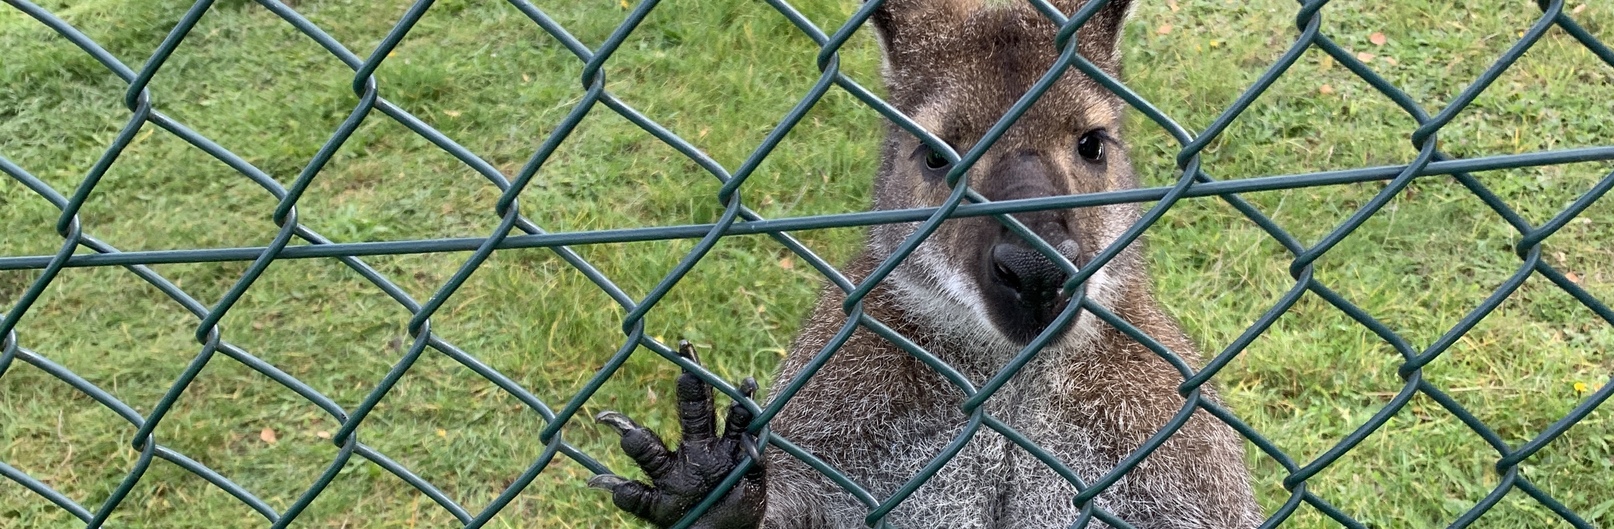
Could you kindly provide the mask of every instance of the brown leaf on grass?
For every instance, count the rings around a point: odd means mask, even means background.
[[[315,436],[321,439],[327,440],[331,439],[332,435],[329,431],[320,430],[315,432]]]
[[[272,428],[264,427],[259,434],[259,438],[264,442],[271,444],[275,444],[278,440],[276,432]]]
[[[1162,35],[1169,34],[1173,30],[1173,26],[1168,23],[1167,24],[1163,24],[1157,28],[1156,32]]]
[[[1177,0],[1168,0],[1167,5],[1171,12],[1175,13],[1179,11],[1180,7],[1176,1]],[[1576,12],[1578,12],[1578,9],[1584,8],[1584,4],[1578,8]]]
[[[1331,94],[1335,93],[1335,88],[1328,84],[1325,84],[1319,87],[1319,92],[1325,95]]]
[[[1566,279],[1573,283],[1577,284],[1581,284],[1581,277],[1577,273],[1571,272],[1565,272],[1564,274]]]
[[[1372,44],[1380,46],[1384,45],[1387,41],[1387,37],[1381,32],[1375,32],[1369,36],[1369,40]]]
[[[788,270],[793,269],[794,265],[792,258],[787,256],[779,260],[778,264],[782,268]]]
[[[1363,62],[1370,62],[1378,56],[1371,53],[1365,52],[1360,52],[1355,55],[1357,59]]]
[[[1579,14],[1587,8],[1587,4],[1583,4],[1578,5],[1571,10],[1571,14]],[[1175,11],[1175,9],[1172,10]]]

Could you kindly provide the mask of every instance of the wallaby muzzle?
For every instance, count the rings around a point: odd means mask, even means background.
[[[989,221],[996,236],[983,237],[977,280],[985,296],[989,312],[999,330],[1013,341],[1027,343],[1046,329],[1070,301],[1070,293],[1061,290],[1069,276],[1061,267],[1022,238],[993,221]],[[1002,157],[995,165],[981,189],[984,196],[995,201],[1052,196],[1061,193],[1056,187],[1053,168],[1043,156],[1033,151],[1021,151]],[[1078,267],[1084,262],[1080,246],[1069,232],[1069,212],[1055,210],[1012,215]]]

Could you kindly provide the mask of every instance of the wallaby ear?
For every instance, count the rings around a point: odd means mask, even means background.
[[[1078,32],[1078,52],[1113,73],[1117,73],[1120,67],[1120,41],[1124,34],[1125,23],[1137,6],[1135,0],[1111,0],[1085,22]],[[1055,0],[1051,3],[1059,8],[1065,15],[1070,16],[1095,0]]]
[[[870,19],[889,60],[899,50],[911,50],[918,47],[913,45],[936,32],[956,32],[963,20],[984,4],[986,0],[885,0],[871,15]]]
[[[966,19],[983,8],[1016,6],[1030,8],[1027,0],[886,0],[871,14],[870,21],[874,26],[889,64],[900,65],[908,62],[903,55],[925,48],[920,44],[934,36],[958,31]],[[1124,25],[1136,5],[1135,0],[1111,0],[1081,27],[1078,34],[1079,52],[1114,73],[1119,69],[1119,42],[1124,32]],[[1051,4],[1068,16],[1075,14],[1080,8],[1095,0],[1051,0]]]

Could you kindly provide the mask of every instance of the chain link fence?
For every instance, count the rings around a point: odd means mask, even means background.
[[[910,243],[867,280],[854,283],[790,234],[805,230],[919,221],[925,234],[947,219],[1133,202],[1153,204],[1127,234],[1072,279],[1079,282],[1186,198],[1213,197],[1233,207],[1291,253],[1292,289],[1197,371],[1089,298],[1071,304],[1118,327],[1180,367],[1186,413],[1198,407],[1231,425],[1285,471],[1286,498],[1267,523],[1278,526],[1305,504],[1347,527],[1366,527],[1307,488],[1307,481],[1345,455],[1421,396],[1441,406],[1493,449],[1497,483],[1491,493],[1459,515],[1451,527],[1467,527],[1508,495],[1526,495],[1575,528],[1598,526],[1533,483],[1520,471],[1526,461],[1594,411],[1614,393],[1611,382],[1588,390],[1572,410],[1524,443],[1510,443],[1422,373],[1531,277],[1544,278],[1610,325],[1614,311],[1541,255],[1543,242],[1593,206],[1614,184],[1614,173],[1604,177],[1546,222],[1534,226],[1473,175],[1478,172],[1614,159],[1614,145],[1461,158],[1442,153],[1439,133],[1551,30],[1562,31],[1613,68],[1614,52],[1575,20],[1561,0],[1539,2],[1540,17],[1482,74],[1433,115],[1321,30],[1326,0],[1303,1],[1295,9],[1293,45],[1203,131],[1191,133],[1143,97],[1071,50],[1053,68],[1076,69],[1093,78],[1178,141],[1176,181],[1170,186],[994,203],[962,191],[937,208],[766,219],[744,204],[747,179],[828,92],[845,91],[903,128],[938,145],[940,141],[841,71],[839,51],[879,4],[864,4],[841,28],[820,28],[784,0],[765,2],[818,45],[818,81],[738,167],[732,170],[606,90],[607,63],[660,2],[644,0],[628,9],[626,18],[597,49],[588,47],[548,14],[524,0],[508,2],[585,66],[580,81],[586,93],[513,177],[386,98],[373,75],[434,4],[416,1],[374,49],[362,55],[349,50],[287,2],[268,0],[256,2],[353,70],[351,89],[359,103],[289,185],[154,107],[149,85],[215,1],[197,1],[143,64],[132,68],[49,10],[24,0],[4,2],[58,34],[127,83],[127,122],[76,188],[61,191],[0,154],[0,171],[59,209],[54,228],[63,241],[54,255],[0,255],[0,270],[34,270],[39,275],[8,305],[0,324],[0,378],[25,368],[39,369],[128,421],[137,462],[105,500],[89,505],[0,460],[0,475],[93,527],[115,515],[158,458],[185,469],[250,507],[276,528],[294,523],[356,457],[373,463],[422,493],[466,527],[483,527],[561,457],[597,474],[612,470],[562,437],[561,431],[635,352],[646,351],[698,373],[725,394],[738,397],[735,387],[689,362],[645,330],[644,318],[724,237],[765,234],[848,293],[849,320],[880,326],[860,313],[858,301],[914,248]],[[1314,277],[1314,264],[1417,179],[1436,176],[1452,178],[1517,231],[1517,267],[1511,276],[1439,338],[1422,350]],[[1379,337],[1400,355],[1401,387],[1377,413],[1314,460],[1295,459],[1229,411],[1197,398],[1198,390],[1308,294],[1322,300]],[[623,308],[621,347],[565,402],[545,402],[532,391],[432,331],[432,318],[496,251],[518,248],[547,248],[599,287]],[[232,341],[218,324],[271,265],[293,259],[335,259],[412,313],[407,329],[413,340],[357,407],[348,408]],[[300,223],[297,206],[331,158],[366,120],[394,119],[496,185],[498,225],[487,237],[340,243]],[[1307,51],[1321,51],[1365,82],[1418,123],[1409,138],[1417,156],[1409,164],[1216,181],[1201,165],[1202,153]],[[532,437],[543,453],[486,506],[473,510],[360,439],[366,419],[424,355],[441,355],[478,374],[543,417],[548,426]],[[79,212],[119,156],[148,123],[219,160],[274,197],[273,221],[281,229],[264,247],[123,251],[90,234]],[[65,267],[118,267],[157,289],[196,318],[197,354],[146,414],[29,346],[23,318]],[[670,146],[723,184],[715,197],[724,209],[713,223],[548,233],[517,199],[589,112],[612,111]],[[324,472],[292,503],[281,508],[167,444],[154,431],[209,363],[237,362],[293,391],[341,423],[329,439],[339,450]],[[1380,181],[1382,189],[1318,242],[1305,244],[1238,195],[1244,193]],[[696,245],[646,295],[632,297],[570,246],[673,239],[694,240]],[[412,297],[365,257],[471,251],[455,274],[422,302]],[[231,261],[251,263],[215,303],[204,303],[153,269],[153,265]],[[1120,479],[1189,418],[1181,413],[1113,471],[1092,483],[1073,482],[1083,503]],[[951,377],[970,398],[965,405],[970,412],[1039,352],[1031,346],[981,388]],[[1105,1],[1095,0],[1070,17],[1042,0],[1030,3],[1061,27],[1059,43],[1075,50],[1071,34]],[[871,513],[887,513],[903,497],[875,498],[833,468],[817,467],[865,502]],[[904,344],[917,358],[944,373],[951,369],[926,351]],[[775,381],[775,393],[792,394],[806,380]],[[1041,450],[1009,429],[999,431],[1034,454]],[[783,399],[762,408],[748,403],[763,416],[773,416]],[[909,489],[930,479],[936,465],[912,479]],[[974,422],[961,436],[973,436],[984,425]],[[776,439],[771,447],[803,455]],[[1125,523],[1099,513],[1099,517],[1121,528]],[[871,514],[871,526],[886,522]]]

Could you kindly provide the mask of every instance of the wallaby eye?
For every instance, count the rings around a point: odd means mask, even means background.
[[[926,148],[926,154],[924,162],[926,168],[933,171],[938,171],[946,168],[952,164],[943,154],[932,149]]]
[[[1078,140],[1077,151],[1080,156],[1087,161],[1095,163],[1102,162],[1104,157],[1104,137],[1100,131],[1095,130],[1084,133]]]

